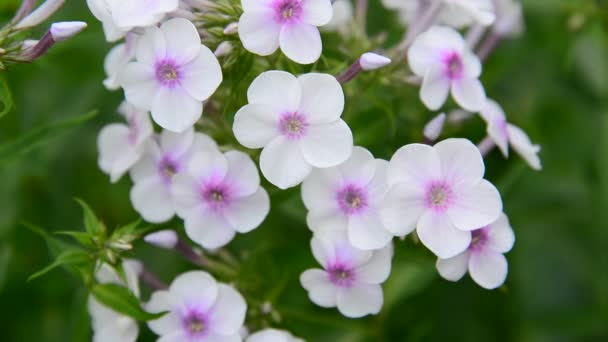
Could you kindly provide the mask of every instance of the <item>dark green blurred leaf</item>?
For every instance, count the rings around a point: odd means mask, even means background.
[[[46,231],[43,229],[30,223],[24,222],[23,221],[22,225],[33,232],[37,234],[42,238],[43,238],[47,245],[52,256],[55,257],[59,255],[62,252],[66,250],[73,249],[74,246],[52,236]]]
[[[13,101],[11,93],[5,80],[1,78],[0,79],[0,118],[9,113],[13,107]]]
[[[83,200],[79,199],[75,199],[78,204],[82,207],[83,211],[84,219],[84,223],[86,231],[91,235],[95,237],[101,238],[105,235],[106,229],[105,225],[99,220],[93,211]]]
[[[91,234],[87,232],[65,231],[61,231],[59,232],[55,232],[55,234],[62,235],[70,236],[82,245],[86,247],[91,248],[95,245],[93,241],[92,236]]]
[[[85,265],[92,262],[91,258],[87,252],[77,249],[73,249],[65,251],[58,256],[55,261],[43,269],[30,276],[28,279],[28,282],[37,278],[53,270],[58,267],[63,266],[78,266]]]
[[[126,288],[116,284],[97,284],[92,288],[91,292],[97,300],[115,311],[129,316],[139,321],[147,321],[157,319],[163,316],[165,313],[159,313],[155,314],[149,313],[143,310],[138,299]]]

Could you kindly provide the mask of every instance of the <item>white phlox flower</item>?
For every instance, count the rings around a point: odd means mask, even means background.
[[[126,42],[115,46],[109,51],[104,60],[104,70],[107,76],[103,83],[108,90],[115,90],[120,89],[121,85],[120,78],[127,64],[134,60],[138,36],[134,34],[128,34],[126,37]]]
[[[341,32],[347,29],[347,25],[353,18],[353,6],[350,0],[336,0],[333,4],[333,15],[331,21],[325,25],[321,28],[326,31],[339,31]]]
[[[245,339],[245,342],[305,342],[302,339],[295,337],[288,331],[269,328],[256,332],[252,334]]]

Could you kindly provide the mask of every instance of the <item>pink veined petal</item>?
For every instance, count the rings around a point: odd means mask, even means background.
[[[470,252],[466,251],[451,258],[445,259],[438,258],[436,263],[436,267],[440,275],[446,280],[455,282],[460,280],[466,273],[468,268],[469,257],[469,253]]]
[[[447,99],[450,90],[451,80],[445,75],[441,65],[431,65],[424,74],[423,81],[420,91],[420,96],[422,101],[429,110],[437,110],[441,108]]]
[[[441,258],[445,259],[453,257],[467,249],[471,241],[471,233],[458,229],[451,223],[450,219],[446,214],[433,212],[432,210],[427,210],[421,217],[417,229],[418,236],[423,244],[436,255]]]
[[[454,99],[463,109],[473,112],[477,112],[482,109],[486,102],[486,95],[482,83],[476,78],[472,78],[468,79],[463,79],[453,82],[451,88],[451,92]]]
[[[380,284],[387,280],[390,274],[393,252],[393,247],[392,243],[381,249],[376,251],[375,251],[371,259],[366,263],[358,267],[355,272],[358,281],[370,284]]]
[[[267,115],[276,115],[278,123],[278,116],[285,112],[296,112],[300,104],[302,92],[300,84],[297,78],[292,74],[282,71],[273,70],[262,73],[253,81],[248,90],[247,97],[250,104],[256,104],[267,105],[271,108],[275,108],[279,110],[278,112],[272,112]]]
[[[394,185],[400,183],[407,183],[413,188],[417,187],[422,188],[426,186],[431,181],[439,179],[441,175],[440,170],[440,163],[439,156],[436,151],[432,147],[425,144],[409,144],[396,151],[389,163],[389,167],[387,171],[387,181],[389,185]]]
[[[456,187],[459,183],[464,182],[470,183],[479,181],[483,176],[485,172],[485,167],[483,159],[479,150],[476,146],[467,139],[459,138],[450,138],[436,144],[434,148],[439,157],[441,168],[441,175],[444,180],[448,182],[451,187]]]
[[[309,124],[317,124],[332,123],[339,119],[344,109],[344,94],[341,86],[335,77],[327,74],[313,73],[309,73],[303,75],[298,78],[302,91],[300,107],[298,111],[304,115]]]
[[[389,244],[393,236],[389,231],[385,229],[383,224],[378,214],[374,211],[370,212],[365,212],[349,217],[348,221],[348,235],[350,243],[355,247],[364,250],[374,250],[382,248]]]
[[[152,67],[159,61],[165,59],[167,52],[167,43],[164,35],[160,28],[153,26],[146,28],[143,36],[139,38],[136,49],[136,57],[138,62]]]
[[[184,219],[186,235],[195,242],[207,249],[214,249],[222,247],[229,243],[235,236],[235,231],[224,217],[216,213],[199,206],[198,210]]]
[[[122,85],[127,100],[134,105],[143,110],[149,110],[152,106],[153,101],[156,97],[160,87],[155,78],[153,66],[138,62],[130,62],[125,67],[121,77]]]
[[[269,212],[270,208],[270,202],[268,194],[263,188],[259,187],[257,191],[250,195],[233,200],[230,204],[230,207],[225,210],[225,217],[235,231],[242,233],[246,233],[260,226]]]
[[[495,289],[502,285],[506,279],[508,271],[508,264],[506,259],[503,254],[491,251],[483,251],[475,253],[471,253],[469,264],[469,274],[477,284],[486,289]]]
[[[187,64],[182,66],[179,71],[183,73],[183,78],[180,82],[183,88],[195,99],[199,101],[205,101],[215,92],[223,80],[222,69],[215,55],[205,45],[199,45],[198,55]]]
[[[363,147],[358,146],[354,146],[351,155],[346,161],[335,168],[337,174],[341,176],[340,179],[346,182],[353,182],[362,186],[370,183],[376,177],[377,161],[371,153]]]
[[[186,173],[182,173],[174,176],[171,183],[171,192],[177,215],[182,218],[186,217],[192,213],[201,204],[201,198],[198,184],[193,177]]]
[[[309,126],[301,140],[300,147],[305,160],[312,165],[319,168],[325,168],[335,166],[341,164],[349,158],[352,152],[353,144],[353,136],[351,131],[347,124],[341,119],[332,123]]]
[[[318,60],[321,55],[322,49],[322,43],[320,33],[317,27],[304,23],[295,23],[293,24],[283,25],[280,32],[279,41],[282,52],[291,60],[300,64],[311,64]]]
[[[424,194],[417,188],[412,186],[407,183],[401,183],[392,187],[387,193],[380,207],[380,217],[385,228],[396,236],[404,236],[415,230],[420,218],[426,209]]]
[[[306,23],[312,25],[317,26],[321,26],[329,23],[332,18],[333,14],[333,9],[331,0],[309,0],[303,2],[302,7],[302,15],[301,20]]]
[[[192,127],[201,116],[203,108],[202,102],[195,99],[191,96],[181,87],[177,87],[172,89],[161,87],[152,103],[151,114],[154,121],[163,128],[175,132],[180,133]]]
[[[300,282],[303,288],[307,290],[310,298],[314,303],[322,307],[328,308],[336,306],[336,301],[337,293],[336,288],[329,280],[329,275],[325,271],[318,269],[309,269],[302,273],[300,277]]]
[[[231,196],[239,197],[248,196],[258,191],[260,184],[260,179],[257,167],[249,155],[239,151],[229,151],[224,154],[228,163],[228,170],[224,179],[231,184]]]
[[[485,243],[484,248],[488,248],[493,251],[499,253],[505,253],[511,250],[514,244],[515,240],[515,236],[513,230],[510,225],[508,218],[505,214],[501,214],[498,220],[490,225],[487,230],[487,239]]]
[[[158,313],[166,311],[170,311],[160,318],[155,320],[149,321],[148,325],[151,330],[158,335],[163,335],[179,329],[181,326],[181,322],[177,314],[171,311],[175,307],[174,298],[169,292],[169,291],[155,291],[145,306],[146,311],[152,313]]]
[[[338,188],[342,183],[342,178],[339,172],[336,168],[329,168],[327,169],[314,169],[308,177],[303,181],[301,188],[301,194],[305,207],[309,210],[314,211],[339,210],[336,198],[336,192]]]
[[[376,284],[357,284],[351,287],[338,289],[337,296],[337,306],[340,313],[349,318],[359,318],[371,314],[375,314],[379,313],[383,304],[383,295],[381,286]]]
[[[240,17],[238,25],[238,31],[241,41],[246,49],[251,52],[262,56],[266,56],[275,52],[279,47],[279,39],[282,26],[273,19],[274,13],[269,10],[256,10],[254,11],[246,11]]]
[[[153,177],[136,182],[130,191],[130,197],[133,207],[142,217],[145,220],[152,223],[161,223],[166,221],[173,217],[175,211],[169,188],[165,186],[160,178]]]
[[[237,334],[239,330],[243,325],[245,320],[247,305],[242,295],[233,288],[224,284],[218,284],[218,295],[213,306],[210,311],[212,312],[209,326],[211,330],[219,335],[230,335]]]
[[[541,161],[538,155],[541,149],[540,146],[533,144],[527,134],[520,128],[512,124],[508,124],[507,128],[511,145],[516,152],[524,159],[533,170],[540,171],[542,167]]]
[[[160,28],[166,39],[166,50],[167,48],[166,58],[170,59],[180,65],[186,64],[194,60],[199,54],[201,47],[201,40],[197,29],[189,20],[181,18],[174,18],[163,23]]]
[[[261,148],[267,145],[271,140],[280,135],[278,127],[281,110],[270,105],[256,104],[248,104],[239,109],[235,116],[233,126],[233,131],[236,138],[243,146],[250,148]]]
[[[214,278],[206,272],[202,271],[189,271],[178,276],[174,279],[169,288],[171,295],[175,297],[176,302],[174,307],[181,307],[189,302],[195,301],[201,310],[205,310],[211,307],[217,300],[219,293],[219,289],[218,284]]]
[[[336,230],[346,232],[348,225],[348,221],[347,217],[336,208],[327,208],[323,210],[310,210],[307,215],[307,224],[310,230],[314,232],[321,232],[327,230]]]
[[[460,185],[454,190],[455,194],[454,199],[448,208],[447,213],[455,227],[462,230],[469,231],[484,227],[496,221],[502,212],[502,202],[499,192],[491,183],[486,180],[482,180],[477,183],[464,183]]]
[[[260,166],[262,173],[266,179],[276,186],[282,189],[293,187],[299,184],[310,174],[312,167],[310,163],[305,159],[297,142],[289,141],[281,135],[271,141],[262,151],[260,158]]]

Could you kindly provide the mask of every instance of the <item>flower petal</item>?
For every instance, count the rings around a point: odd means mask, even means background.
[[[186,19],[180,18],[173,18],[163,23],[160,27],[160,29],[164,35],[166,42],[166,50],[167,48],[166,58],[170,59],[180,65],[191,62],[198,55],[201,48],[201,40],[198,31],[192,22]]]
[[[262,56],[266,56],[275,52],[279,46],[279,38],[281,29],[280,25],[272,19],[273,13],[268,10],[258,10],[254,11],[245,11],[240,17],[238,25],[238,31],[241,41],[246,49],[251,52]]]
[[[175,297],[174,297],[167,291],[155,291],[145,306],[146,311],[152,313],[158,313],[166,311],[170,311],[158,319],[147,322],[149,327],[156,335],[164,335],[180,329],[182,325],[180,319],[177,314],[171,311],[177,304],[173,302]]]
[[[221,66],[213,53],[205,46],[199,44],[199,51],[192,61],[180,68],[180,72],[183,73],[183,79],[180,80],[180,83],[190,96],[199,101],[205,101],[215,92],[221,83],[223,78]]]
[[[422,101],[429,110],[437,110],[441,108],[447,99],[450,89],[451,84],[450,80],[439,65],[431,65],[424,74],[422,85],[420,91],[420,96]]]
[[[468,268],[469,257],[469,253],[470,252],[466,251],[451,258],[445,259],[438,258],[436,263],[436,267],[439,273],[444,279],[455,282],[461,279],[466,273]]]
[[[130,198],[134,208],[147,222],[156,223],[161,223],[166,221],[173,217],[175,211],[169,188],[157,177],[145,179],[135,183],[130,192]]]
[[[252,194],[248,196],[235,199],[225,211],[225,217],[230,224],[237,232],[246,233],[258,227],[264,220],[268,214],[270,209],[270,200],[268,194],[262,187],[258,187],[258,190]]]
[[[231,186],[230,192],[231,196],[240,197],[252,195],[260,188],[260,179],[258,171],[255,164],[250,156],[240,151],[229,151],[224,154],[227,161],[228,170],[224,178]]]
[[[316,304],[322,307],[328,308],[336,306],[337,289],[330,281],[327,272],[317,269],[309,269],[302,273],[300,277],[300,282],[304,289],[308,291],[309,298]]]
[[[149,110],[152,106],[152,101],[156,98],[159,91],[159,86],[155,78],[153,67],[139,62],[130,62],[125,67],[121,77],[122,85],[127,101],[139,108],[143,110]]]
[[[185,218],[184,220],[184,224],[186,235],[195,242],[207,249],[214,249],[222,247],[229,243],[235,237],[235,231],[224,217],[216,213],[199,206],[198,210]]]
[[[484,107],[479,114],[487,122],[487,133],[499,148],[505,157],[508,157],[508,153],[509,135],[507,129],[507,125],[506,116],[503,110],[495,101],[488,99]]]
[[[514,244],[515,240],[515,236],[513,230],[510,225],[508,218],[505,214],[501,214],[498,220],[489,226],[487,232],[488,236],[484,246],[496,252],[501,253],[505,253],[511,250]]]
[[[351,156],[353,145],[353,136],[351,131],[347,124],[341,119],[332,123],[310,126],[301,140],[301,147],[302,153],[307,162],[316,167],[321,168],[325,168],[335,166],[347,160]]]
[[[157,61],[162,60],[166,57],[167,45],[166,39],[161,30],[157,27],[152,26],[145,29],[144,35],[139,38],[136,49],[136,57],[138,62],[151,66],[155,65]]]
[[[484,227],[496,221],[499,217],[502,211],[502,202],[498,190],[489,182],[485,180],[481,180],[478,184],[471,184],[463,183],[455,189],[455,198],[448,208],[447,213],[456,228],[463,230],[472,230]]]
[[[311,173],[312,167],[303,156],[299,146],[296,142],[290,141],[283,137],[279,136],[271,141],[262,151],[260,158],[260,166],[262,173],[269,182],[282,189],[285,189],[296,186],[300,183]]]
[[[374,284],[358,284],[348,288],[340,288],[337,294],[337,306],[340,313],[349,318],[359,318],[369,314],[376,314],[380,312],[383,304],[383,295],[381,286]]]
[[[370,284],[380,284],[387,280],[390,274],[393,252],[393,245],[391,244],[375,252],[368,262],[358,267],[355,273],[358,281]]]
[[[425,32],[419,35],[408,50],[408,61],[413,72],[417,75],[421,77],[425,76],[429,67],[439,62],[443,51],[450,51],[459,52],[463,50],[465,43],[461,35],[455,30],[449,27],[443,26],[434,26]]]
[[[218,294],[214,304],[211,309],[212,313],[210,325],[209,325],[213,332],[223,335],[229,335],[236,334],[243,325],[244,324],[247,305],[242,295],[230,286],[223,284],[218,284]]]
[[[377,161],[371,153],[365,148],[358,146],[354,146],[350,157],[343,163],[338,166],[337,169],[341,175],[344,182],[353,182],[363,186],[369,184],[376,177]],[[326,172],[329,170],[323,170]]]
[[[413,187],[423,187],[429,182],[440,178],[440,162],[439,157],[433,147],[423,144],[409,144],[396,151],[389,163],[389,167],[387,173],[387,182],[391,185],[404,182]]]
[[[431,210],[427,210],[420,219],[417,229],[418,236],[423,244],[436,255],[441,258],[445,259],[453,257],[467,249],[471,241],[471,233],[456,228],[451,222],[447,214],[436,213]]]
[[[297,78],[292,74],[282,71],[271,70],[260,74],[251,84],[248,90],[247,97],[250,104],[259,104],[268,105],[272,107],[276,107],[281,111],[277,113],[267,113],[276,115],[278,123],[278,116],[284,112],[293,112],[297,110],[300,104],[301,96],[302,92],[300,84]]]
[[[488,289],[494,289],[502,285],[507,277],[508,269],[508,264],[506,259],[503,254],[490,251],[485,251],[483,252],[471,253],[469,264],[469,272],[474,281],[482,287]]]
[[[140,152],[135,149],[129,141],[129,128],[122,124],[111,124],[104,127],[100,132],[97,141],[99,153],[98,163],[101,170],[110,175],[112,184],[117,181],[137,162],[140,157]]]
[[[374,160],[376,165],[375,174],[371,181],[367,184],[368,198],[367,200],[368,204],[376,208],[380,205],[389,189],[389,186],[387,182],[387,175],[389,163],[387,161],[379,159]]]
[[[142,180],[149,178],[158,178],[158,171],[157,164],[161,158],[161,152],[159,147],[155,140],[156,139],[150,139],[144,146],[144,151],[142,156],[138,162],[130,169],[130,176],[132,180],[136,183]]]
[[[391,240],[393,236],[390,232],[386,230],[378,214],[374,212],[369,213],[365,212],[360,214],[349,217],[348,228],[348,235],[350,243],[355,247],[364,250],[375,250],[385,247]]]
[[[291,60],[300,64],[311,64],[318,60],[321,55],[322,49],[322,43],[320,33],[317,27],[303,23],[297,23],[299,24],[287,25],[283,25],[281,28],[279,39],[281,51]]]
[[[202,115],[202,102],[195,99],[181,87],[172,88],[160,87],[158,92],[152,103],[151,114],[154,121],[163,128],[171,131],[179,133],[191,128]]]
[[[344,109],[344,94],[341,86],[334,76],[328,74],[312,73],[302,75],[298,78],[302,91],[300,107],[298,111],[305,116],[308,123],[311,124],[332,123],[339,119]]]
[[[339,206],[335,198],[337,189],[343,182],[341,175],[337,168],[329,168],[325,169],[314,169],[308,177],[303,182],[301,188],[301,194],[305,207],[310,211],[327,211],[338,212]]]
[[[176,297],[177,303],[180,306],[190,301],[195,300],[202,311],[208,309],[215,303],[219,293],[218,283],[216,281],[211,275],[203,271],[189,271],[178,276],[174,279],[169,288],[169,292]]]
[[[188,129],[181,133],[177,133],[167,130],[163,130],[160,135],[160,147],[164,155],[168,154],[177,159],[181,157],[187,153],[191,149],[194,139],[195,133],[193,129]]]
[[[332,18],[333,12],[332,2],[327,0],[309,0],[302,3],[302,13],[301,20],[308,24],[316,26],[321,26],[329,23]]]
[[[347,228],[348,224],[347,216],[342,213],[336,208],[330,208],[323,210],[310,210],[307,215],[307,224],[310,230],[314,232],[321,232],[327,230],[337,230],[342,231],[346,233]]]
[[[464,109],[473,112],[477,112],[482,109],[486,102],[486,95],[482,83],[476,78],[472,78],[470,79],[463,79],[452,83],[451,93],[457,103]]]
[[[527,134],[520,128],[512,124],[508,124],[507,127],[510,143],[513,148],[528,164],[531,168],[538,171],[542,169],[541,161],[538,155],[540,151],[540,146],[533,144]]]
[[[198,189],[199,185],[191,175],[183,173],[174,176],[171,183],[171,193],[177,215],[182,218],[186,217],[201,204],[201,197]]]
[[[406,183],[401,183],[392,187],[387,193],[380,207],[380,217],[385,228],[395,236],[404,236],[410,233],[414,230],[426,208],[423,195],[418,188],[413,187]]]
[[[197,151],[190,159],[187,168],[188,172],[199,182],[218,182],[223,180],[228,171],[228,162],[226,156],[218,150],[214,148],[209,148],[209,149]]]
[[[268,105],[258,104],[249,104],[239,109],[235,116],[233,126],[233,131],[236,138],[243,146],[250,148],[261,148],[267,145],[271,140],[280,135],[278,127],[281,110]]]
[[[457,138],[451,138],[440,142],[434,146],[435,150],[438,154],[441,167],[441,174],[443,178],[453,186],[457,185],[461,182],[476,182],[483,178],[485,171],[485,167],[483,159],[479,150],[476,146],[467,139]]]

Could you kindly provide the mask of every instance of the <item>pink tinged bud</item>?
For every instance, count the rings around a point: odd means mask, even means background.
[[[441,134],[446,120],[446,113],[441,113],[434,118],[425,126],[423,134],[425,138],[432,142],[436,141]]]
[[[62,6],[65,0],[47,0],[35,10],[28,15],[17,23],[14,28],[17,29],[24,29],[36,26],[50,17],[54,13],[56,12],[58,8]]]
[[[39,40],[29,39],[25,40],[24,40],[21,45],[21,51],[29,49],[33,47],[39,43]]]
[[[178,237],[174,230],[162,230],[157,232],[149,234],[144,237],[144,241],[154,246],[166,249],[173,249],[177,245],[178,241]]]
[[[232,35],[238,33],[238,23],[234,22],[232,23],[231,23],[224,28],[223,33],[226,35]]]
[[[217,57],[225,56],[228,55],[232,52],[233,48],[232,44],[226,41],[219,44],[214,53]]]
[[[361,68],[366,71],[375,70],[383,67],[391,63],[391,59],[381,55],[374,53],[369,52],[364,54],[360,57],[359,61]]]
[[[55,42],[58,42],[66,40],[76,35],[85,29],[87,26],[86,22],[75,21],[73,22],[60,22],[51,24],[50,32],[52,37]]]

